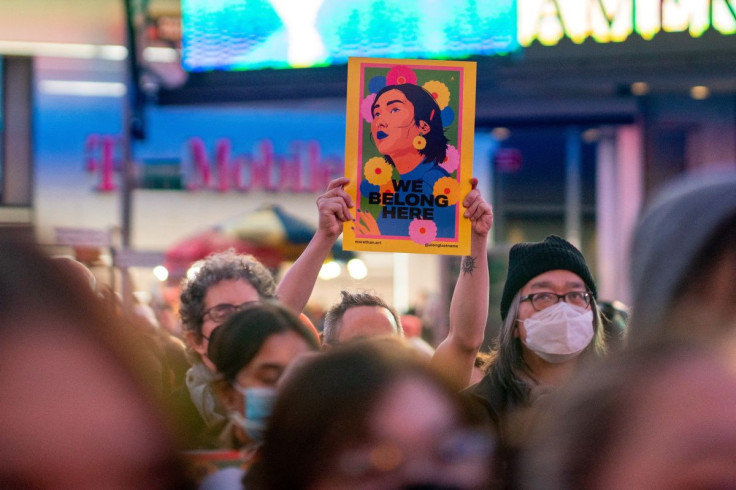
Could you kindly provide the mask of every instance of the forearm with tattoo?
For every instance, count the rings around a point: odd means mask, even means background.
[[[469,256],[463,257],[461,265],[462,272],[465,274],[472,274],[476,267],[476,258]]]

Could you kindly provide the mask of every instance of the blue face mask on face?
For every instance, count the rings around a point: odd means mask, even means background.
[[[230,415],[231,420],[243,429],[251,440],[258,443],[263,441],[266,426],[271,414],[276,396],[276,392],[275,388],[267,387],[261,387],[243,388],[236,385],[232,386],[244,396],[244,409],[243,413],[233,412]]]

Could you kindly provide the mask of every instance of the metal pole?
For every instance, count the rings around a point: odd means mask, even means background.
[[[582,165],[581,160],[581,148],[580,133],[579,129],[575,127],[570,127],[566,133],[566,182],[565,217],[566,238],[574,245],[579,248],[581,247],[582,206],[581,201],[582,192],[581,191],[581,169]]]
[[[139,71],[137,51],[136,9],[133,4],[133,0],[124,0],[125,9],[127,60],[125,74],[125,80],[127,89],[123,107],[123,119],[121,139],[122,155],[121,214],[121,248],[124,253],[130,248],[131,224],[132,192],[135,186],[135,177],[132,146],[133,140],[143,139],[143,126],[142,122],[143,96],[139,88]],[[132,285],[129,278],[127,264],[120,267],[123,307],[129,306],[132,298]]]

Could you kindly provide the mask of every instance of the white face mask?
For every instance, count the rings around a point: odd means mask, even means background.
[[[523,322],[526,332],[526,346],[544,360],[553,363],[560,363],[576,357],[588,346],[594,335],[593,324],[593,314],[591,310],[571,305],[565,302],[561,301],[556,304],[534,314],[526,320],[518,320]]]

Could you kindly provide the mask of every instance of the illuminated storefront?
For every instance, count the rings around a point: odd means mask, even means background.
[[[710,29],[724,35],[736,34],[736,8],[731,0],[599,0],[595,1],[565,0],[518,0],[518,42],[528,48],[535,40],[546,46],[556,45],[563,37],[579,44],[589,38],[599,43],[624,42],[635,34],[646,40],[650,40],[660,33],[686,32],[697,39]]]

